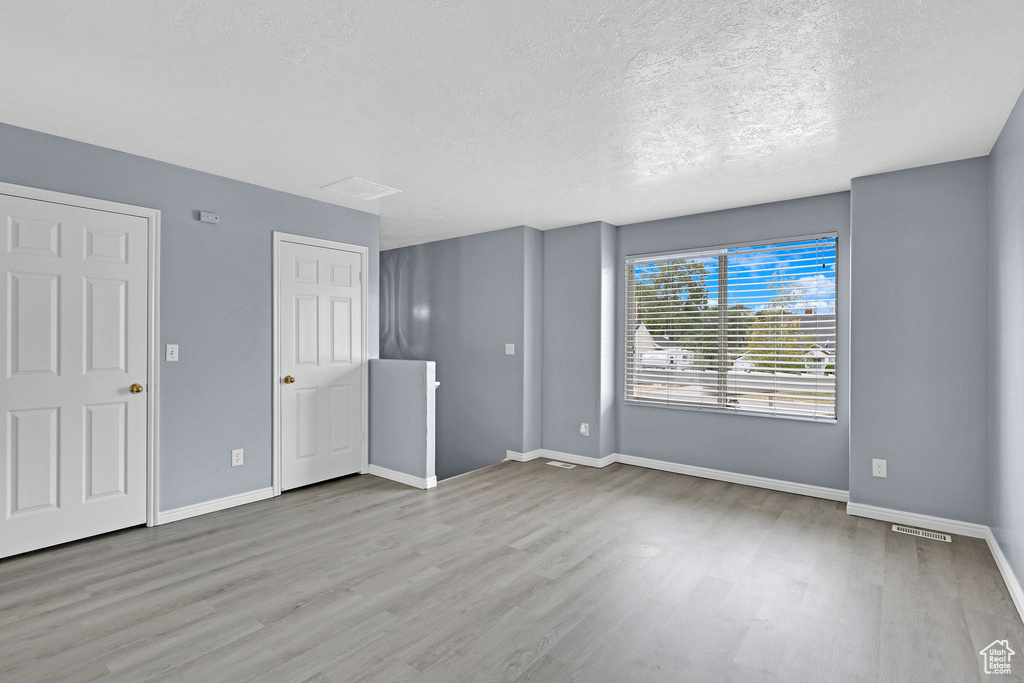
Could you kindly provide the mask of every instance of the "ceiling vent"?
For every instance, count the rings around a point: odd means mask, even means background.
[[[334,193],[362,200],[371,200],[381,198],[402,191],[355,177],[350,177],[321,187],[321,189]]]

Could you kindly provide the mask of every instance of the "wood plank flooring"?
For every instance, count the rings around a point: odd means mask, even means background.
[[[0,561],[0,681],[435,681],[985,681],[979,650],[999,638],[1024,654],[1024,630],[984,541],[955,536],[951,545],[892,533],[885,523],[848,516],[839,503],[627,466],[563,470],[537,462],[498,465],[443,482],[435,490],[421,491],[367,475],[345,478],[246,506],[149,529],[138,528]],[[1023,654],[1013,673],[1021,680]]]

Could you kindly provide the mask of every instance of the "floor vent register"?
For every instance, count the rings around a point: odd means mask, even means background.
[[[896,524],[894,524],[892,530],[897,532],[934,540],[947,542],[951,542],[951,536],[946,534],[923,530]]]

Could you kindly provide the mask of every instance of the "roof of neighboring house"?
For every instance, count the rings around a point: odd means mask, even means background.
[[[681,343],[674,341],[663,335],[652,335],[652,340],[660,347],[667,349],[677,349],[681,347]]]
[[[645,335],[656,347],[663,349],[679,349],[681,344],[670,339],[664,335],[652,335],[648,330],[645,325],[641,323],[636,326],[634,332],[642,339]]]

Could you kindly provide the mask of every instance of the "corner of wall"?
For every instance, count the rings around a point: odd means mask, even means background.
[[[989,388],[988,457],[989,472],[987,491],[989,522],[997,547],[1004,556],[1006,570],[1024,579],[1024,500],[1019,493],[1024,481],[1024,427],[1020,417],[1024,410],[1024,357],[1021,353],[1021,340],[1024,335],[1024,269],[1020,268],[1024,260],[1024,95],[1020,96],[994,145],[989,158],[989,215],[988,286]]]
[[[543,412],[542,380],[543,338],[543,233],[536,229],[524,226],[524,305],[523,318],[524,322],[523,337],[523,428],[521,444],[522,452],[529,452],[541,448]]]
[[[851,502],[980,524],[988,520],[988,428],[989,184],[988,159],[975,158],[854,179],[852,186],[852,243],[851,406],[849,486]],[[887,478],[871,476],[871,460],[887,459]],[[954,286],[948,274],[956,273]]]
[[[553,452],[568,453],[588,458],[601,458],[613,454],[616,445],[614,388],[615,366],[616,227],[604,222],[593,222],[546,231],[544,235],[543,266],[543,361],[541,387],[543,399],[542,447]],[[580,423],[589,424],[589,436],[582,436],[579,432]]]
[[[600,388],[599,397],[600,431],[598,457],[605,457],[617,451],[617,424],[615,392],[616,340],[618,328],[615,315],[616,303],[617,227],[603,222],[600,225],[600,278],[601,284],[600,315],[601,323],[600,346]]]

